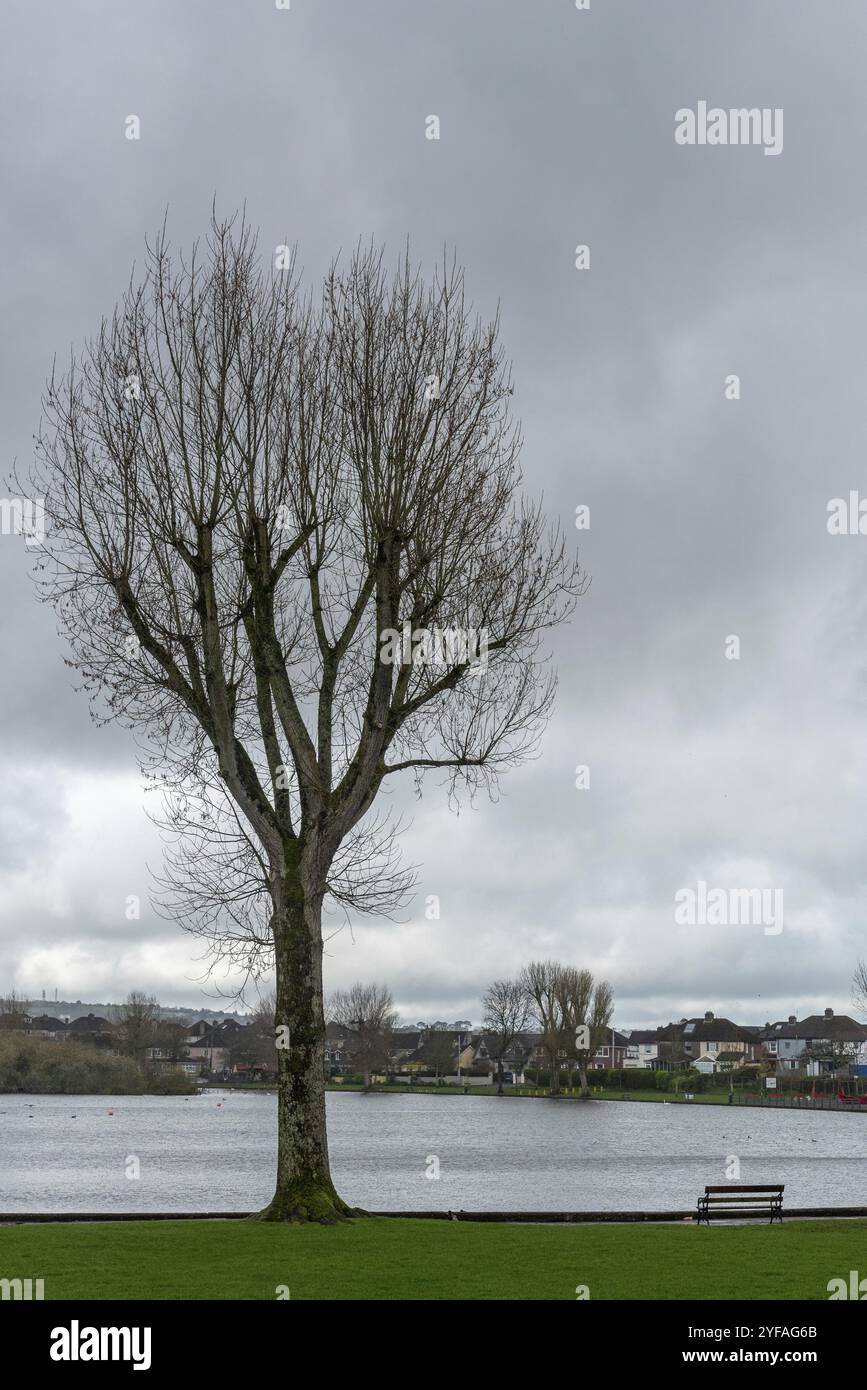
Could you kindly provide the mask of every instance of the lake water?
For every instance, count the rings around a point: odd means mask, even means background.
[[[720,1107],[607,1102],[575,1103],[519,1098],[327,1094],[333,1172],[340,1192],[350,1203],[371,1209],[586,1210],[692,1208],[705,1183],[724,1183],[729,1155],[739,1158],[741,1182],[785,1182],[787,1206],[867,1205],[867,1115]],[[256,1210],[271,1196],[275,1148],[275,1096],[212,1091],[193,1097],[77,1097],[0,1095],[0,1208],[1,1212]]]

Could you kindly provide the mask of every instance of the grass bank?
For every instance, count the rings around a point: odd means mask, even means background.
[[[827,1282],[863,1266],[867,1220],[816,1221],[699,1228],[689,1224],[646,1226],[526,1226],[367,1217],[335,1228],[274,1226],[250,1221],[157,1222],[0,1227],[0,1277],[44,1278],[46,1299],[274,1300],[279,1286],[288,1286],[291,1300],[575,1300],[577,1285],[587,1286],[591,1300],[757,1299],[761,1300],[828,1299]]]
[[[689,1101],[673,1091],[665,1092],[647,1089],[631,1090],[626,1087],[592,1088],[591,1099],[660,1102],[683,1104],[728,1104],[728,1091],[721,1090],[697,1094]],[[375,1084],[367,1089],[369,1093],[456,1096],[464,1095],[488,1097],[496,1096],[496,1086],[472,1086],[467,1089],[451,1084],[440,1086],[428,1083],[412,1084]],[[504,1096],[551,1099],[547,1088],[509,1085],[505,1090]],[[328,1082],[325,1090],[337,1092],[362,1092],[366,1088],[356,1083],[347,1084]],[[577,1089],[565,1089],[555,1098],[561,1101],[582,1100]],[[243,1089],[268,1089],[254,1084]]]
[[[729,1094],[727,1090],[710,1091],[703,1093],[693,1093],[690,1100],[686,1100],[683,1095],[673,1092],[666,1092],[646,1090],[633,1091],[614,1087],[594,1091],[593,1095],[595,1099],[615,1100],[692,1105],[708,1104],[715,1105],[725,1105],[729,1103]]]

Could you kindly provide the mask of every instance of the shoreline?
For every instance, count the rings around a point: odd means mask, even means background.
[[[598,1088],[585,1097],[573,1089],[552,1096],[543,1088],[509,1087],[498,1097],[495,1087],[440,1085],[426,1083],[389,1085],[376,1083],[370,1086],[329,1082],[325,1086],[326,1093],[376,1095],[432,1096],[451,1098],[470,1098],[544,1100],[557,1103],[588,1104],[593,1102],[667,1104],[683,1107],[728,1106],[738,1110],[755,1109],[831,1114],[867,1114],[867,1107],[857,1102],[845,1103],[830,1095],[796,1099],[781,1094],[771,1098],[755,1093],[735,1093],[731,1102],[727,1090],[693,1093],[690,1097],[652,1090],[629,1091],[618,1088]],[[16,1091],[0,1092],[0,1097],[22,1097],[120,1099],[146,1097],[188,1100],[213,1092],[266,1095],[277,1095],[277,1087],[271,1083],[207,1082],[198,1083],[195,1090],[183,1093],[175,1090],[157,1091]]]

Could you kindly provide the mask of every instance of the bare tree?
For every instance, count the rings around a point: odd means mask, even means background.
[[[532,1017],[541,1035],[541,1044],[548,1057],[550,1074],[549,1089],[552,1095],[559,1094],[560,1087],[561,1055],[565,1055],[565,1035],[560,993],[558,988],[561,969],[560,963],[550,960],[531,962],[521,973],[520,980],[529,1002]]]
[[[498,1095],[503,1095],[503,1057],[519,1035],[528,1030],[533,1015],[531,1001],[521,980],[497,980],[491,985],[483,997],[483,1025],[492,1035],[494,1058],[497,1064]]]
[[[4,995],[0,997],[0,1015],[14,1015],[18,1016],[26,1014],[30,1005],[30,1001],[19,994],[14,987]]]
[[[352,1044],[355,1058],[361,1067],[365,1086],[370,1086],[371,1072],[375,1069],[385,1069],[388,1060],[391,1036],[397,1023],[397,1017],[392,996],[387,987],[374,984],[366,985],[357,982],[346,991],[337,991],[330,997],[326,1011],[326,1018],[353,1031]]]
[[[582,1096],[588,1096],[587,1067],[589,1060],[606,1041],[613,1012],[613,991],[607,981],[595,981],[590,970],[560,967],[557,975],[556,988],[567,1054],[575,1059],[580,1074]]]
[[[0,1030],[7,1031],[18,1031],[29,1026],[27,1020],[29,1005],[29,1001],[21,996],[13,987],[4,996],[0,997]]]
[[[574,1061],[580,1073],[582,1095],[589,1095],[586,1071],[589,1060],[604,1042],[613,1011],[613,991],[606,981],[595,982],[591,972],[549,960],[531,962],[521,974],[521,983],[530,1002],[533,1016],[542,1034],[542,1044],[549,1057],[551,1070],[550,1091],[556,1095],[560,1088],[560,1071],[565,1059]],[[578,1034],[586,1026],[587,1032],[585,1045],[581,1045]]]
[[[320,298],[302,297],[294,268],[262,268],[250,226],[213,217],[206,247],[176,258],[163,229],[148,249],[143,275],[63,374],[50,377],[29,495],[44,497],[43,580],[98,718],[115,717],[137,729],[146,768],[168,795],[169,908],[206,935],[220,957],[257,974],[275,965],[278,1027],[288,1028],[289,1047],[278,1049],[278,1150],[276,1192],[264,1218],[333,1221],[349,1212],[332,1185],[327,1151],[323,1065],[322,912],[328,897],[346,908],[390,912],[413,882],[396,864],[392,823],[373,809],[377,794],[401,772],[442,774],[452,798],[486,788],[536,749],[556,688],[542,648],[545,632],[568,615],[587,582],[562,537],[520,492],[519,434],[510,417],[511,383],[495,321],[482,324],[465,301],[461,272],[447,262],[427,286],[404,256],[392,277],[373,247],[330,269]],[[436,629],[487,635],[484,661],[477,646],[427,641]]]
[[[434,1029],[430,1030],[423,1045],[424,1058],[433,1068],[438,1081],[444,1073],[451,1073],[456,1071],[458,1058],[457,1044],[451,1031],[444,1029]]]
[[[248,1025],[240,1030],[228,1043],[227,1048],[230,1062],[234,1065],[241,1063],[254,1066],[265,1066],[277,1071],[277,1039],[275,1022],[276,1010],[276,994],[272,991],[259,999],[258,1004]]]
[[[852,982],[852,1002],[858,1013],[863,1016],[867,1015],[867,961],[859,958],[857,962]]]
[[[114,1006],[110,1011],[110,1018],[115,1025],[118,1044],[122,1052],[130,1056],[143,1065],[148,1047],[156,1046],[160,1015],[158,1000],[140,991],[131,991],[122,1005]]]

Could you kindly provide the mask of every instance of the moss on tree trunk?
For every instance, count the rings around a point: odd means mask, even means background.
[[[261,1220],[335,1223],[363,1213],[350,1208],[337,1194],[331,1178],[326,1128],[321,916],[322,892],[303,892],[297,879],[275,886],[273,925],[275,946],[278,1127],[276,1188],[271,1203],[258,1215]]]

